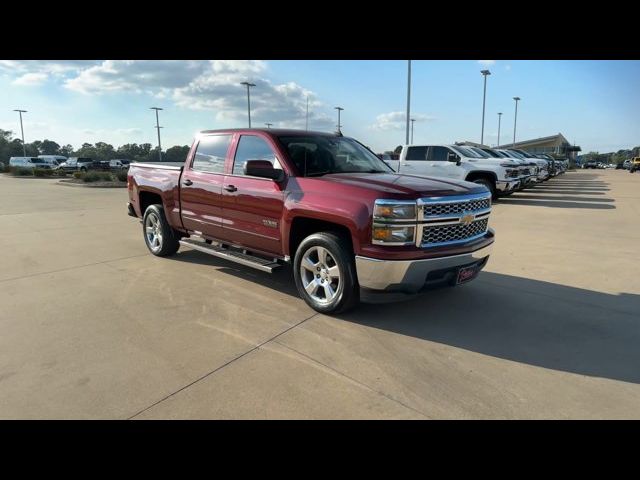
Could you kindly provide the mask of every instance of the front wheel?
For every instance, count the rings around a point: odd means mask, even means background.
[[[154,204],[149,206],[145,211],[143,219],[143,232],[146,245],[152,254],[161,257],[175,254],[178,250],[180,245],[177,237],[166,219],[162,205]]]
[[[334,233],[322,232],[311,235],[302,241],[296,252],[294,260],[294,278],[299,294],[311,308],[321,313],[338,313],[353,307],[359,302],[359,289],[355,267],[354,256],[348,240],[344,237]]]
[[[489,191],[491,194],[493,200],[497,199],[497,197],[495,185],[491,180],[484,178],[481,178],[474,180],[473,183],[484,185]]]

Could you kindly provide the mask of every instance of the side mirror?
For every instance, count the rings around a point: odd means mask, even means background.
[[[284,171],[279,169],[274,169],[272,163],[267,160],[249,160],[244,163],[243,169],[244,175],[271,179],[277,182],[281,182],[284,178]]]
[[[452,162],[454,162],[458,164],[460,163],[460,158],[457,154],[453,152],[449,152],[447,156],[447,161]]]

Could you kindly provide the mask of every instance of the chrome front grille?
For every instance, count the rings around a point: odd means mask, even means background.
[[[467,242],[479,238],[488,231],[488,222],[491,209],[491,196],[489,192],[477,194],[431,198],[425,198],[418,200],[418,228],[416,238],[416,244],[422,248],[427,248]]]
[[[453,215],[462,214],[466,212],[480,211],[490,209],[491,205],[491,201],[490,198],[482,198],[484,199],[471,200],[452,203],[428,203],[424,205],[423,210],[425,220],[430,216]]]
[[[488,217],[465,225],[461,223],[455,224],[425,226],[423,229],[422,242],[423,246],[427,247],[436,244],[443,244],[453,242],[465,241],[483,234],[486,232],[488,225]]]

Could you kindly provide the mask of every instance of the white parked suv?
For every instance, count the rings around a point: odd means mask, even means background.
[[[394,171],[405,174],[456,179],[468,181],[484,185],[488,188],[494,197],[511,193],[520,186],[521,171],[517,163],[508,159],[502,159],[486,158],[468,147],[455,145],[404,145],[398,160],[384,160]]]
[[[67,157],[59,155],[38,155],[38,158],[40,158],[44,160],[52,169],[58,169],[60,165],[61,164],[67,161]]]
[[[128,169],[130,165],[130,161],[125,159],[113,159],[109,161],[109,165],[110,169],[117,169],[124,170]]]
[[[52,165],[48,163],[43,159],[36,157],[11,157],[9,163],[10,166],[19,167],[30,168],[35,169],[33,168],[51,169]]]

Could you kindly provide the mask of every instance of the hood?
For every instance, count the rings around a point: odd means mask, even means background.
[[[485,192],[486,188],[481,185],[465,181],[424,176],[389,173],[346,173],[344,174],[329,174],[318,178],[324,181],[352,187],[357,187],[386,194],[413,199],[428,196],[440,196],[459,195]]]

